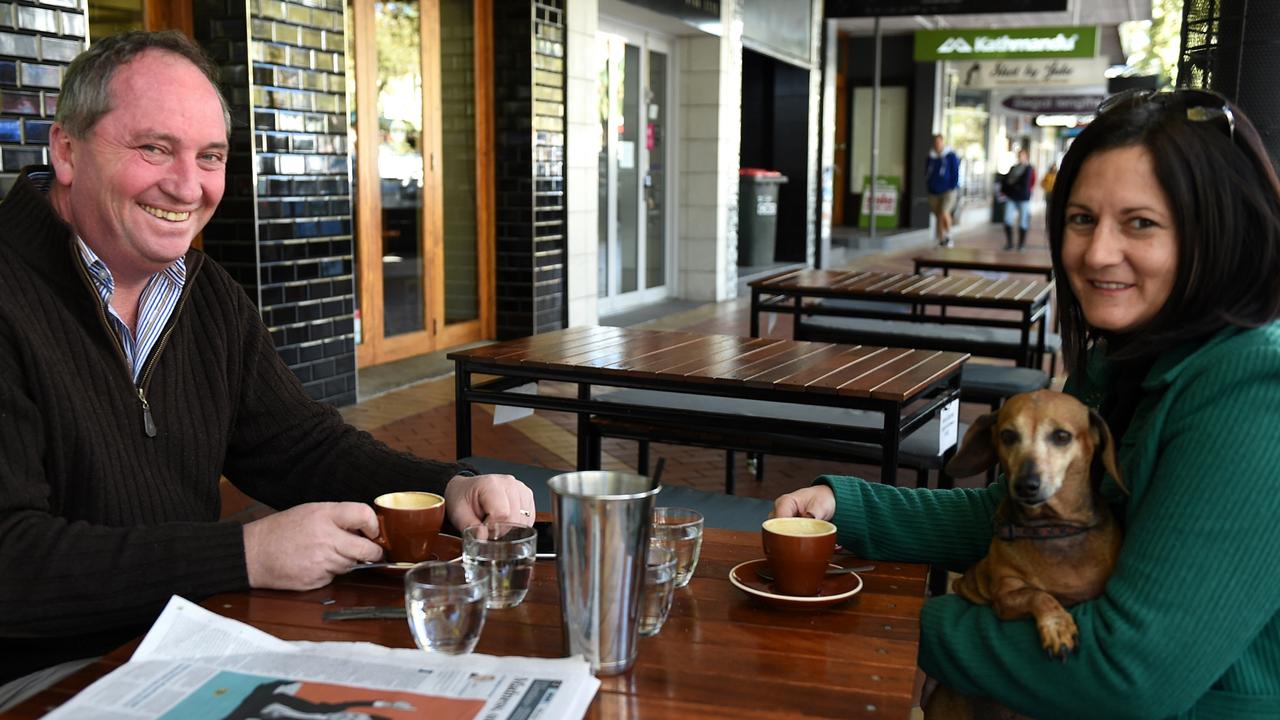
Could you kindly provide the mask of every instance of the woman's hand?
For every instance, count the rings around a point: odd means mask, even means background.
[[[829,520],[834,516],[835,508],[835,500],[833,492],[829,486],[823,485],[815,485],[782,495],[776,499],[770,517],[809,517],[824,520]]]

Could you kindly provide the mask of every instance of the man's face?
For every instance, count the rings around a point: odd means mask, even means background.
[[[51,152],[58,181],[51,198],[59,213],[104,261],[118,280],[129,281],[154,274],[185,254],[195,236],[209,220],[223,195],[228,144],[223,114],[215,89],[201,72],[187,60],[168,51],[148,50],[117,70],[110,84],[111,109],[81,138],[73,138],[58,124],[51,135]]]
[[[933,145],[935,152],[940,154],[943,150],[945,146],[944,139],[940,136],[935,136],[933,141]]]

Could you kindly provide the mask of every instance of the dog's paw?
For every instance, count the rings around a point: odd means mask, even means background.
[[[1077,644],[1078,630],[1075,622],[1071,615],[1063,610],[1038,618],[1037,626],[1043,647],[1050,658],[1057,658],[1065,662],[1069,654],[1075,650]]]

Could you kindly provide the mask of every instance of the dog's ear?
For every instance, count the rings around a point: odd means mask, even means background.
[[[960,478],[972,476],[984,472],[996,464],[997,457],[991,431],[998,414],[993,412],[979,417],[971,424],[957,452],[946,465],[946,471],[950,476]]]
[[[1107,423],[1096,410],[1090,409],[1089,414],[1090,430],[1093,440],[1095,457],[1101,454],[1103,466],[1127,495],[1129,491],[1118,468],[1116,457],[1115,445]]]

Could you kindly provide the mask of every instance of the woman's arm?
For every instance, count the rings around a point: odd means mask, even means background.
[[[832,521],[838,526],[840,544],[869,559],[891,559],[912,562],[931,562],[966,565],[984,556],[992,534],[992,517],[1004,494],[1004,486],[996,484],[983,489],[928,490],[895,487],[845,476],[821,476],[817,482],[831,486],[836,498],[836,511]]]

